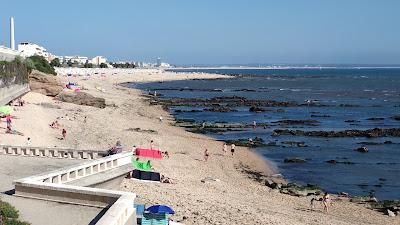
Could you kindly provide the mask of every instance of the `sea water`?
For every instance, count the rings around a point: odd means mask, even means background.
[[[392,117],[400,115],[400,68],[335,68],[311,69],[303,68],[301,69],[209,69],[187,70],[182,72],[202,72],[234,75],[234,79],[178,81],[143,84],[131,84],[132,87],[148,91],[156,91],[164,98],[209,98],[223,96],[238,96],[250,99],[265,99],[281,101],[294,101],[301,103],[316,101],[330,107],[314,107],[307,105],[300,107],[273,107],[271,111],[257,113],[249,112],[249,107],[237,107],[237,111],[224,113],[214,112],[176,112],[180,109],[197,109],[185,107],[173,107],[170,112],[178,119],[192,119],[199,123],[205,122],[210,123],[218,122],[237,123],[272,123],[281,120],[318,120],[317,126],[297,125],[251,129],[209,135],[218,140],[261,137],[267,142],[276,142],[277,146],[262,147],[254,149],[260,156],[274,162],[287,180],[301,184],[315,184],[332,193],[345,192],[353,196],[367,195],[372,191],[378,199],[400,199],[400,137],[358,138],[349,137],[335,138],[292,136],[271,136],[274,129],[288,129],[328,131],[336,131],[352,129],[362,130],[376,128],[400,128],[400,121]],[[306,159],[306,164],[284,163],[284,159],[294,157]],[[285,141],[300,141],[305,142],[306,147],[300,147],[280,144]],[[369,149],[368,153],[358,153],[355,149],[364,145]],[[337,163],[333,164],[327,163],[328,160],[350,162],[350,164]],[[367,144],[361,142],[373,142],[377,144]]]

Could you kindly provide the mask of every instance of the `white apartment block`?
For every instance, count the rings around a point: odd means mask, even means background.
[[[93,64],[93,65],[97,65],[98,66],[103,63],[107,63],[107,59],[105,57],[101,56],[97,56],[93,58],[89,61],[89,62]]]
[[[64,62],[69,62],[69,61],[73,63],[84,64],[88,61],[88,57],[82,56],[64,56]]]
[[[50,55],[45,48],[36,44],[31,43],[27,42],[23,42],[18,45],[18,51],[22,57],[28,57],[36,55],[38,56],[42,56],[46,59],[49,60],[49,57]]]

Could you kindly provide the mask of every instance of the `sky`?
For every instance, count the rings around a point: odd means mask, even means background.
[[[92,57],[98,55],[102,55],[113,61],[124,61],[131,60],[155,62],[157,57],[161,57],[163,61],[179,65],[202,64],[244,64],[251,63],[274,64],[281,63],[324,64],[328,63],[363,64],[400,64],[400,0],[225,0],[116,0],[112,1],[92,0],[79,1],[75,0],[62,1],[48,0],[0,0],[0,45],[9,46],[9,17],[14,16],[16,42],[31,42],[44,46],[50,52],[56,55],[82,55]]]

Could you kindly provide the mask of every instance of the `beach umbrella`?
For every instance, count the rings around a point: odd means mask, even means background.
[[[163,205],[154,205],[146,209],[148,211],[151,213],[157,214],[161,214],[165,213],[166,214],[175,214],[175,212],[170,207]]]
[[[13,110],[11,106],[0,106],[0,114],[7,115],[11,115],[9,114],[13,113]]]

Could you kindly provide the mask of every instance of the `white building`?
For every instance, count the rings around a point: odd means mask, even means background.
[[[43,56],[45,59],[49,60],[49,57],[50,55],[45,48],[36,44],[31,43],[27,42],[23,42],[18,45],[18,51],[22,57],[30,57],[35,55],[39,56]]]
[[[169,68],[172,66],[170,64],[163,62],[162,62],[159,67],[164,68]]]
[[[107,59],[105,57],[101,56],[97,56],[93,58],[88,62],[91,63],[94,65],[97,65],[98,66],[103,63],[107,63]]]
[[[88,61],[88,57],[82,56],[64,56],[64,62],[69,62],[69,61],[73,63],[84,64]]]
[[[160,67],[162,63],[161,58],[157,58],[156,65],[158,67]]]

